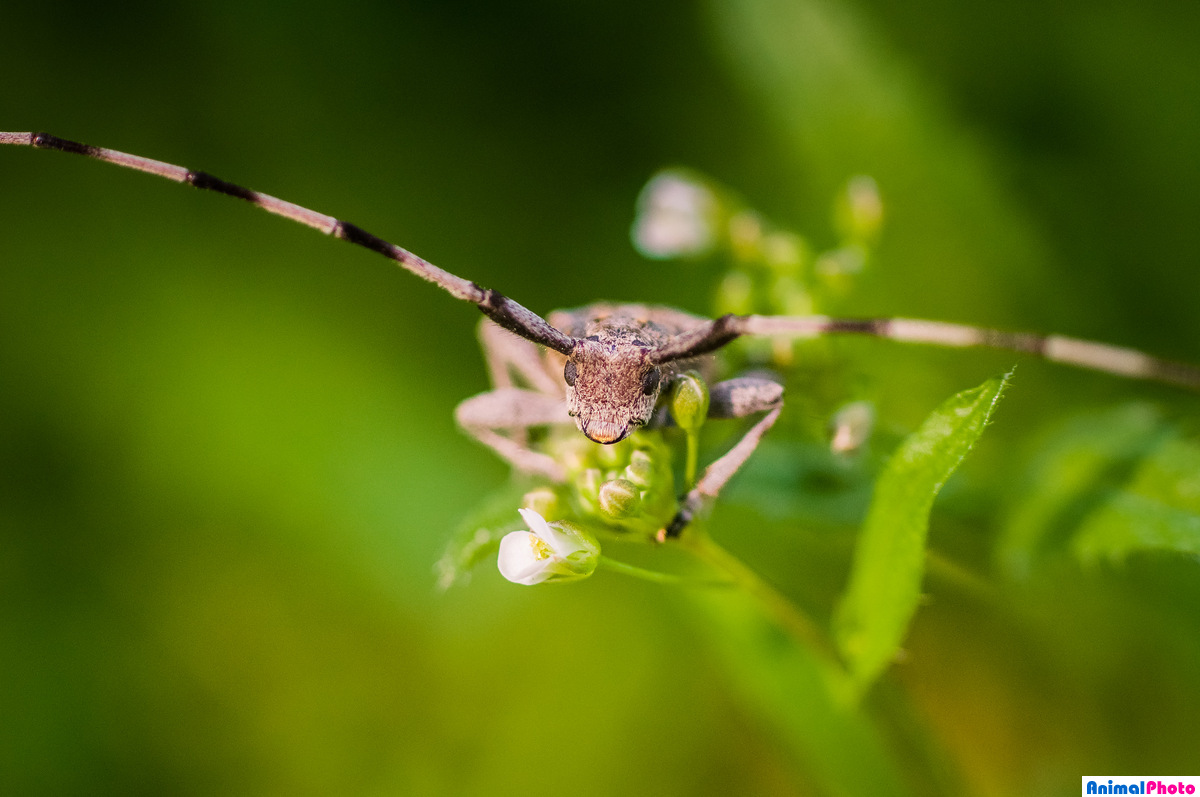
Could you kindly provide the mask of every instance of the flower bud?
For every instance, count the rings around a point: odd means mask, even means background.
[[[672,416],[679,427],[689,432],[697,431],[706,419],[709,406],[709,393],[706,383],[697,374],[689,372],[677,377],[672,394],[670,407]]]
[[[744,262],[756,261],[760,258],[763,233],[763,226],[761,218],[752,211],[743,211],[733,216],[729,222],[729,240],[735,258]]]
[[[814,269],[819,276],[827,280],[843,278],[861,273],[867,261],[867,251],[862,245],[848,244],[839,248],[824,252],[816,261]]]
[[[875,179],[865,175],[860,175],[850,179],[845,188],[838,198],[835,205],[835,223],[843,238],[870,242],[878,233],[883,219],[883,204]]]
[[[638,487],[630,481],[623,479],[615,479],[607,482],[602,485],[599,492],[599,503],[602,510],[614,518],[624,518],[636,514],[641,508],[642,498]]]
[[[800,280],[791,276],[783,275],[772,281],[770,292],[770,296],[773,308],[777,313],[785,315],[808,315],[814,313],[814,304],[812,295],[808,292]]]
[[[685,173],[676,171],[664,171],[656,175],[648,182],[638,199],[637,214],[632,233],[634,244],[644,256],[655,259],[663,259],[699,255],[708,251],[714,243],[714,223],[719,211],[719,202],[708,186]]]
[[[600,470],[596,468],[589,468],[583,472],[577,482],[577,488],[580,496],[592,502],[598,501],[598,496],[599,490],[604,478]]]
[[[641,488],[645,488],[651,486],[655,472],[654,464],[651,457],[645,450],[635,450],[631,455],[629,463],[625,470],[626,478],[635,485]]]
[[[530,585],[554,581],[567,581],[585,578],[594,571],[599,560],[600,548],[596,541],[582,529],[560,523],[558,528],[552,527],[536,511],[520,508],[521,515],[530,527],[530,531],[513,531],[501,539],[498,558],[498,568],[503,576],[514,583]]]
[[[737,270],[727,273],[722,279],[716,292],[716,303],[719,313],[731,313],[741,315],[747,315],[755,312],[754,301],[754,286],[751,277],[743,271]]]
[[[783,274],[796,275],[800,272],[804,263],[809,257],[806,243],[797,235],[785,232],[773,232],[765,237],[763,241],[763,254],[768,266],[777,273]]]
[[[857,401],[846,405],[837,411],[832,420],[833,433],[830,444],[831,451],[836,454],[846,454],[854,452],[866,442],[872,432],[875,414],[872,404],[867,401]]]
[[[559,515],[560,503],[558,496],[555,491],[547,487],[543,487],[530,491],[524,495],[522,501],[522,507],[533,511],[544,517],[555,517]]]

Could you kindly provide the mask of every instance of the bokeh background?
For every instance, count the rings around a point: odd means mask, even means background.
[[[936,509],[932,543],[987,588],[933,578],[902,661],[875,691],[856,736],[784,693],[764,698],[689,594],[604,573],[573,587],[520,589],[483,567],[469,585],[437,593],[432,566],[465,515],[509,480],[504,466],[453,427],[452,407],[487,386],[473,331],[479,314],[373,256],[219,197],[58,153],[0,150],[0,792],[8,794],[1067,794],[1082,773],[1195,773],[1200,707],[1200,574],[1194,560],[1158,554],[1087,568],[1064,556],[1019,579],[996,564],[995,547],[1054,430],[1127,411],[1188,427],[1200,402],[1178,391],[1024,361],[997,420]],[[1200,6],[1194,3],[858,1],[246,3],[9,3],[0,17],[0,128],[41,131],[187,165],[346,218],[543,312],[602,298],[650,300],[708,313],[719,264],[647,264],[628,243],[635,196],[656,168],[679,163],[712,174],[781,225],[828,244],[831,198],[850,175],[872,174],[885,199],[888,220],[872,268],[844,309],[851,314],[899,314],[1080,335],[1200,361]],[[763,510],[746,490],[715,513],[714,535],[821,616],[844,584],[853,523],[803,523]],[[938,351],[856,340],[845,348],[890,430],[912,429],[943,398],[1012,366],[1014,355]]]

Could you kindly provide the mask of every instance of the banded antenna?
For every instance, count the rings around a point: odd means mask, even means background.
[[[169,180],[241,199],[266,211],[295,221],[325,234],[365,248],[391,259],[410,272],[437,285],[456,298],[473,303],[486,315],[501,326],[529,340],[568,355],[576,342],[555,328],[535,313],[499,293],[448,272],[404,249],[372,234],[353,224],[223,180],[208,173],[117,151],[83,144],[43,133],[0,132],[0,143],[72,153],[165,178]]]
[[[1131,378],[1154,380],[1200,391],[1200,368],[1155,357],[1133,349],[1063,336],[1006,332],[952,323],[902,318],[849,319],[812,316],[726,315],[676,336],[648,354],[651,362],[659,365],[712,353],[740,336],[785,336],[805,338],[829,334],[858,334],[899,341],[957,348],[982,347],[1020,352],[1055,362]],[[0,143],[54,150],[81,155],[241,199],[270,212],[382,255],[461,300],[471,302],[497,324],[530,341],[570,356],[577,340],[552,327],[546,320],[508,297],[446,271],[409,252],[350,223],[223,180],[210,174],[114,150],[82,144],[44,133],[0,132]]]
[[[954,348],[980,347],[1019,352],[1054,362],[1135,379],[1151,380],[1200,391],[1200,368],[1179,362],[1157,358],[1135,349],[1065,336],[1010,332],[945,322],[904,318],[833,318],[825,316],[800,316],[726,315],[677,337],[652,354],[653,361],[665,362],[697,356],[717,349],[739,336],[777,336],[808,338],[831,334],[860,334],[902,342],[928,344]]]

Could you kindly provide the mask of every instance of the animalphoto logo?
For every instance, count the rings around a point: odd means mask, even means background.
[[[1195,795],[1200,784],[1200,776],[1082,776],[1082,795]]]

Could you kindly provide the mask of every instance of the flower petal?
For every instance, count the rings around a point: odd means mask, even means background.
[[[572,536],[552,527],[540,514],[531,509],[522,508],[518,510],[530,528],[530,530],[544,541],[557,556],[564,557],[580,549],[580,545]]]
[[[556,558],[543,555],[544,542],[537,535],[527,531],[514,531],[504,536],[500,543],[497,563],[499,571],[508,580],[518,584],[529,585],[540,583],[553,575],[548,567]]]

